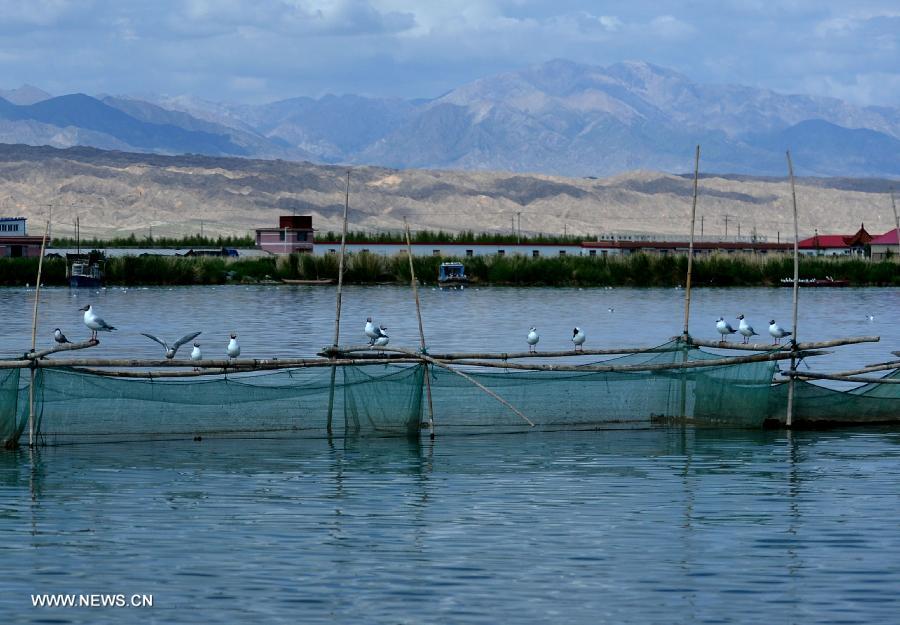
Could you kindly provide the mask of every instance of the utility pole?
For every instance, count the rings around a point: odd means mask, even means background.
[[[725,231],[725,237],[727,241],[728,233],[728,227],[729,215],[726,214],[724,217]]]
[[[739,221],[737,225],[738,235],[737,233],[738,240],[740,240],[741,234],[741,225]]]
[[[701,230],[700,234],[701,240],[703,239],[704,231],[704,217],[705,216],[701,215]]]
[[[516,213],[518,225],[517,232],[517,244],[521,244],[521,211]]]

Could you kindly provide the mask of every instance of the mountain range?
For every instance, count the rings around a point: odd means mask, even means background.
[[[52,204],[52,235],[72,236],[74,220],[79,216],[83,236],[137,235],[176,236],[199,233],[244,235],[256,228],[276,226],[280,215],[307,214],[319,232],[340,231],[345,196],[347,168],[303,162],[195,155],[172,156],[77,147],[65,149],[0,144],[0,215],[27,216],[31,232],[39,232]],[[356,166],[350,171],[349,220],[351,230],[400,232],[406,218],[414,229],[467,230],[510,233],[513,224],[525,234],[562,233],[590,237],[619,233],[653,233],[687,239],[693,192],[692,176],[643,171],[602,178],[593,177],[569,178],[548,175]],[[791,189],[784,176],[764,178],[741,175],[705,174],[699,182],[697,233],[709,237],[757,236],[782,241],[792,232]],[[855,232],[862,221],[871,233],[881,234],[893,226],[889,180],[873,178],[798,178],[796,186],[802,235]]]
[[[605,176],[633,170],[692,171],[694,145],[702,145],[702,171],[780,176],[786,173],[785,150],[790,148],[798,175],[900,177],[900,107],[859,107],[838,99],[784,94],[748,86],[700,84],[673,70],[639,62],[624,62],[601,68],[558,59],[518,71],[489,76],[457,88],[437,98],[417,100],[350,95],[294,98],[263,105],[213,103],[190,97],[50,95],[31,85],[0,93],[0,142],[61,147],[81,146],[172,155],[185,153],[403,168],[524,172],[572,176]]]

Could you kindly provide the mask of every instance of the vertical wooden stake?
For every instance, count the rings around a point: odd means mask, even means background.
[[[42,265],[48,236],[50,229],[50,216],[48,216],[45,231],[42,240],[35,292],[35,297],[33,311],[32,338],[31,343],[31,353],[35,353],[36,342],[37,322],[38,308],[42,276]],[[32,366],[30,370],[29,401],[29,417],[28,421],[29,435],[29,446],[33,447],[35,443],[35,436],[34,389],[36,374],[36,367]]]
[[[696,145],[695,168],[693,190],[693,194],[688,259],[687,273],[685,287],[685,303],[683,333],[684,340],[687,341],[689,337],[689,321],[691,297],[692,270],[695,230],[696,212],[698,193],[699,159],[700,159],[700,145]]]
[[[700,156],[700,146],[699,143],[696,147],[692,206],[687,271],[685,287],[685,304],[682,340],[684,347],[682,354],[682,362],[688,361],[689,324],[692,278],[692,271],[696,217],[696,211],[698,195],[699,162]],[[686,399],[687,387],[686,380],[687,370],[682,370],[681,375],[679,417],[686,418]]]
[[[340,323],[342,300],[342,290],[344,270],[344,263],[346,247],[346,240],[348,220],[349,198],[350,170],[348,170],[346,184],[341,243],[339,262],[339,271],[336,298],[336,310],[333,347],[338,347],[340,334]],[[332,365],[331,370],[330,390],[326,428],[328,435],[332,434],[333,428],[333,417],[334,397],[336,374],[336,367]]]
[[[413,291],[416,307],[420,339],[420,346],[423,354],[427,354],[420,304],[417,287],[417,282],[414,269],[409,225],[404,217],[405,232],[408,256],[411,275],[411,286]],[[429,413],[430,438],[434,438],[435,434],[434,425],[434,415],[429,371],[427,363],[423,363],[426,386],[427,398]]]
[[[796,373],[796,347],[798,343],[797,333],[798,313],[799,275],[799,253],[798,212],[795,188],[795,182],[790,152],[789,149],[786,153],[791,186],[793,210],[794,238],[794,247],[793,251],[794,267],[793,283],[792,342],[791,372]],[[792,427],[793,413],[793,404],[795,388],[795,376],[792,375],[789,382],[788,391],[786,422],[788,428]]]

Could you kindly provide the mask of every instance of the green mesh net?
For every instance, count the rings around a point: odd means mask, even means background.
[[[793,423],[800,425],[810,425],[834,423],[846,424],[861,423],[867,424],[897,422],[900,418],[900,384],[888,384],[870,383],[845,392],[802,381],[795,382],[793,417]],[[788,383],[775,386],[769,394],[769,408],[770,418],[783,422],[786,417],[786,407],[788,391]],[[900,371],[896,371],[884,377],[888,379],[900,379]]]
[[[178,439],[199,436],[249,437],[324,436],[330,431],[335,436],[416,436],[429,419],[425,388],[430,385],[437,433],[497,432],[531,430],[522,417],[469,381],[443,368],[429,366],[427,385],[424,365],[373,365],[306,368],[203,378],[149,380],[111,377],[61,368],[39,369],[36,374],[34,432],[38,443],[49,444],[150,439]],[[777,365],[773,361],[722,366],[632,372],[530,371],[463,367],[459,369],[516,407],[541,429],[643,426],[661,420],[685,417],[693,422],[758,427],[768,418],[785,420],[786,384],[772,385]],[[796,423],[811,421],[898,420],[900,385],[867,385],[845,393],[806,383],[796,383]],[[0,439],[5,442],[28,436],[29,371],[0,369]],[[685,350],[679,343],[669,343],[652,352],[633,354],[596,363],[614,365],[653,365],[722,358],[698,349]]]

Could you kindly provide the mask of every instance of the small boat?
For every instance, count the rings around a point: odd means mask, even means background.
[[[798,280],[798,285],[802,287],[846,287],[850,285],[850,281],[842,279],[834,280],[831,276],[827,276],[823,279],[807,278]],[[780,280],[781,286],[788,287],[793,287],[793,278],[784,278]]]
[[[67,254],[67,275],[70,287],[75,288],[97,288],[102,286],[103,278],[102,266],[103,258],[101,253],[93,252],[89,254]]]
[[[439,268],[438,285],[443,289],[462,289],[468,284],[469,280],[465,273],[464,265],[460,262],[442,262]]]
[[[332,279],[282,279],[283,283],[291,285],[331,285],[336,283],[336,280]]]

